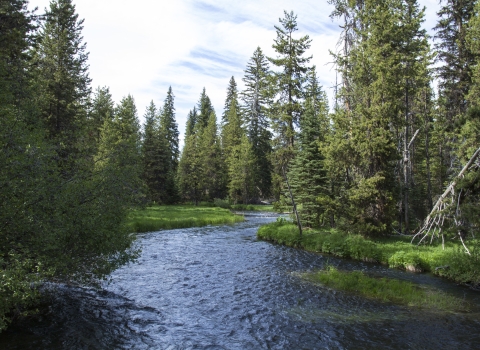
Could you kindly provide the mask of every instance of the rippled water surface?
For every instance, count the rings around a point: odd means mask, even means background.
[[[229,226],[194,228],[155,232],[142,235],[138,242],[142,247],[142,254],[138,262],[117,270],[112,276],[112,282],[101,290],[86,289],[63,286],[58,287],[57,295],[42,316],[18,323],[0,336],[0,349],[460,349],[480,349],[480,322],[478,307],[469,314],[440,313],[373,301],[307,283],[298,278],[298,273],[321,268],[327,262],[343,269],[362,269],[371,273],[410,280],[414,282],[433,285],[445,291],[467,299],[475,305],[480,305],[479,295],[467,289],[427,275],[416,275],[369,264],[341,260],[257,241],[255,235],[259,225],[271,221],[276,218],[248,216],[245,223]]]

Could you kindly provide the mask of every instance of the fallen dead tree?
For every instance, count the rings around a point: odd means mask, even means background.
[[[446,220],[452,218],[457,227],[461,227],[460,210],[461,190],[457,195],[456,190],[456,186],[459,180],[463,178],[466,172],[472,169],[476,169],[480,168],[480,163],[476,161],[480,156],[480,148],[478,148],[473,155],[455,178],[439,198],[420,229],[411,240],[412,244],[417,237],[422,237],[417,245],[419,245],[430,236],[431,238],[430,242],[432,242],[435,236],[442,239],[442,246],[444,249],[444,233],[442,230]],[[458,230],[458,235],[467,254],[471,255],[469,250],[465,244],[461,230]]]

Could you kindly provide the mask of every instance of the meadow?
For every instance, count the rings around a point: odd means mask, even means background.
[[[129,216],[127,223],[132,232],[139,233],[144,232],[148,232],[166,229],[173,229],[205,226],[209,225],[232,224],[244,221],[244,216],[232,213],[230,210],[224,208],[200,206],[186,205],[170,205],[166,206],[150,206],[143,209],[132,211]]]

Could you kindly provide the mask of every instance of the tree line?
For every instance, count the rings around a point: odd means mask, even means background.
[[[194,201],[228,197],[230,201],[247,203],[263,198],[290,205],[299,204],[299,225],[309,227],[327,226],[372,236],[395,232],[407,234],[414,232],[435,209],[442,208],[440,218],[429,229],[438,236],[451,235],[461,239],[472,237],[478,229],[479,161],[476,151],[479,147],[478,67],[479,49],[477,42],[480,6],[477,1],[446,1],[438,14],[433,49],[423,25],[425,13],[416,0],[360,1],[330,0],[335,9],[330,16],[343,28],[336,51],[331,53],[337,75],[334,104],[331,108],[307,53],[311,43],[309,36],[297,36],[297,18],[293,12],[285,12],[278,24],[273,45],[276,57],[266,57],[258,47],[246,66],[244,78],[245,90],[238,93],[234,78],[230,79],[219,133],[214,112],[204,90],[197,106],[189,113],[184,147],[179,164],[178,183],[182,198]],[[445,199],[442,195],[449,184],[456,184]],[[459,173],[466,163],[471,164],[466,172]]]
[[[88,55],[81,33],[83,25],[71,0],[53,0],[44,16],[27,11],[27,0],[13,0],[0,2],[0,191],[1,196],[0,219],[0,330],[11,317],[28,309],[38,296],[37,282],[52,280],[85,283],[98,280],[137,256],[126,223],[129,211],[150,203],[165,204],[219,200],[245,204],[266,200],[298,207],[298,226],[310,228],[325,226],[371,236],[411,232],[426,221],[434,234],[465,239],[474,235],[479,226],[480,164],[477,150],[480,144],[479,67],[480,3],[472,0],[448,0],[440,10],[434,48],[430,47],[429,38],[422,26],[424,15],[416,0],[329,0],[334,7],[332,16],[342,28],[337,52],[331,52],[337,75],[334,103],[331,107],[308,53],[311,41],[308,35],[298,37],[297,16],[286,11],[277,26],[273,45],[275,57],[266,57],[259,46],[248,62],[242,78],[245,88],[240,92],[233,76],[228,83],[225,105],[219,121],[205,89],[188,115],[183,149],[180,153],[178,126],[175,119],[174,93],[170,86],[162,107],[150,103],[145,112],[145,122],[142,128],[132,95],[115,104],[107,86],[92,92],[88,72]]]

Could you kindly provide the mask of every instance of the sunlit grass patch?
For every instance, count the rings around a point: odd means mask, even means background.
[[[206,226],[208,225],[231,224],[245,221],[242,215],[236,215],[232,213],[227,209],[211,207],[200,207],[185,205],[175,205],[173,206],[154,206],[131,212],[128,220],[128,224],[133,232],[146,232],[164,229],[171,229]]]
[[[330,254],[342,258],[349,258],[364,261],[381,263],[393,268],[397,268],[415,272],[431,272],[437,275],[451,279],[459,283],[468,283],[474,285],[480,284],[480,242],[470,241],[472,256],[465,254],[460,242],[447,241],[443,250],[441,242],[436,242],[419,246],[411,243],[411,237],[401,236],[392,236],[369,239],[359,235],[347,234],[337,230],[305,230],[301,237],[295,224],[287,221],[280,221],[261,226],[257,233],[258,238],[284,245],[316,252]]]
[[[370,277],[359,271],[348,272],[339,270],[330,266],[323,270],[316,272],[303,274],[302,277],[307,280],[338,290],[352,293],[377,300],[388,302],[397,303],[414,307],[420,307],[438,310],[449,311],[464,312],[469,311],[470,307],[464,300],[450,295],[430,287],[415,284],[411,282],[387,278],[378,278]]]

